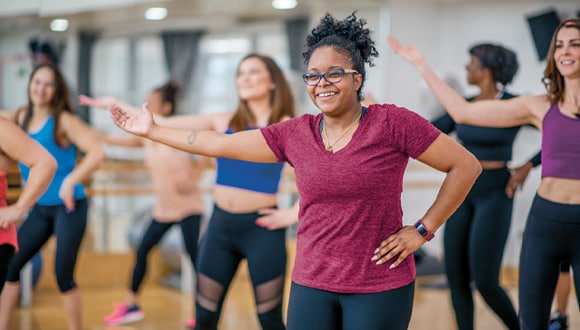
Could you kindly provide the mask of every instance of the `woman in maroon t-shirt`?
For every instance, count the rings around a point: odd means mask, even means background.
[[[179,149],[212,157],[222,157],[261,162],[285,161],[294,167],[300,200],[299,224],[296,261],[293,271],[287,322],[288,329],[363,329],[367,330],[408,329],[413,302],[415,270],[412,253],[425,243],[462,202],[481,170],[478,161],[459,144],[436,129],[428,121],[409,110],[392,105],[373,105],[367,108],[361,107],[361,90],[366,76],[365,67],[377,53],[365,22],[352,14],[341,22],[327,14],[307,39],[307,51],[303,54],[309,70],[303,76],[313,103],[322,111],[317,115],[308,114],[260,129],[227,135],[218,132],[182,130],[158,126],[146,108],[139,114],[129,113],[117,106],[111,106],[112,118],[118,126],[131,133],[143,136]],[[414,158],[447,174],[434,204],[414,226],[403,226],[401,199],[403,175],[409,158]]]

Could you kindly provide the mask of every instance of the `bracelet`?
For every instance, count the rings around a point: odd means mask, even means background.
[[[419,233],[426,241],[430,241],[434,236],[434,233],[433,233],[427,229],[427,228],[423,223],[421,219],[419,219],[414,225],[416,229]]]

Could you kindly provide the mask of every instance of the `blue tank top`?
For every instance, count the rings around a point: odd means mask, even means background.
[[[456,131],[458,139],[466,149],[470,151],[478,160],[493,161],[511,161],[513,144],[516,136],[521,126],[502,128],[493,128],[469,125],[465,124],[457,124],[448,113],[432,122],[432,124],[447,134]],[[509,99],[515,97],[511,93],[503,92],[501,99]],[[466,100],[471,101],[472,97]]]
[[[542,124],[543,128],[542,141],[542,177],[552,177],[572,179],[580,179],[580,119],[568,117],[561,113],[558,105],[553,103],[544,117]]]
[[[55,128],[54,125],[54,120],[51,115],[40,130],[34,133],[28,132],[29,136],[40,144],[54,157],[58,164],[56,172],[48,188],[45,192],[39,199],[37,204],[47,206],[63,204],[63,202],[59,195],[59,191],[63,180],[72,172],[75,166],[77,150],[76,146],[72,144],[64,148],[59,146],[54,139],[53,133]],[[86,197],[85,191],[82,184],[76,184],[74,191],[74,196],[75,200],[81,199]],[[25,165],[19,162],[19,167],[23,183],[26,184],[29,174],[29,168]]]
[[[278,188],[284,163],[259,163],[223,158],[217,158],[217,171],[216,184],[226,186],[248,190],[268,194],[275,194],[278,190]],[[233,130],[229,129],[224,133],[232,135]]]

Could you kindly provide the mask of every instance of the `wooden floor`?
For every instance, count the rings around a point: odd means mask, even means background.
[[[193,313],[192,298],[176,290],[167,288],[148,282],[143,288],[141,302],[145,315],[145,319],[130,325],[115,327],[105,327],[102,322],[102,317],[110,312],[114,301],[123,301],[126,288],[120,284],[108,286],[96,286],[82,288],[85,329],[128,330],[138,329],[147,330],[185,329],[185,322]],[[439,276],[418,278],[413,314],[409,329],[420,330],[451,330],[455,327],[447,288],[425,288],[424,283],[436,283],[444,278]],[[12,320],[11,330],[65,330],[66,326],[59,295],[56,289],[44,287],[35,290],[32,307],[20,308]],[[260,329],[255,314],[252,295],[246,268],[242,265],[230,289],[224,308],[220,325],[220,330],[247,330]],[[476,330],[505,329],[498,320],[476,294]],[[570,329],[580,329],[580,315],[575,299],[570,298]],[[517,290],[512,284],[508,289],[513,300],[517,301]],[[111,273],[116,269],[109,269]]]

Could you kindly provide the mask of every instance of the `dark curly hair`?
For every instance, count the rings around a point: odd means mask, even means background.
[[[519,68],[519,65],[516,53],[505,47],[498,45],[485,43],[472,46],[469,50],[469,53],[479,59],[483,67],[491,70],[495,82],[499,83],[504,86],[512,82],[513,79]]]
[[[356,18],[356,11],[340,22],[328,13],[322,18],[318,26],[316,26],[306,38],[306,50],[303,54],[305,64],[308,65],[313,52],[320,47],[330,47],[334,49],[338,52],[348,57],[354,69],[360,73],[362,78],[362,82],[357,94],[359,101],[361,100],[361,94],[366,76],[365,63],[372,67],[373,65],[373,57],[378,57],[378,52],[375,47],[375,42],[370,38],[371,31],[367,28],[365,28],[366,20]]]

